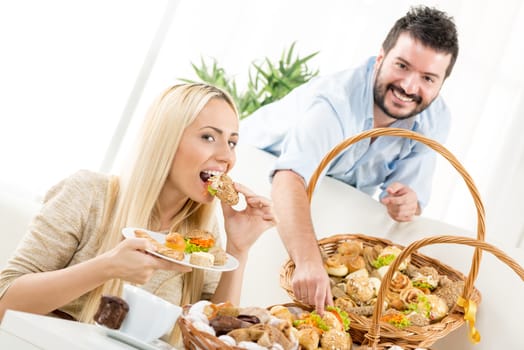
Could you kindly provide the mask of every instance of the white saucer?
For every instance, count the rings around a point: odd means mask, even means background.
[[[99,326],[104,329],[104,331],[108,337],[118,340],[134,347],[141,350],[174,350],[175,348],[163,341],[159,339],[154,340],[150,343],[146,343],[140,340],[118,330],[111,329],[103,326]]]
[[[207,267],[191,264],[189,261],[190,254],[185,254],[184,260],[176,260],[160,254],[156,252],[148,250],[148,254],[149,253],[163,259],[182,265],[187,266],[198,269],[217,271],[221,271],[221,272],[234,270],[238,268],[239,264],[238,260],[234,257],[227,253],[227,259],[225,265],[218,265]],[[135,230],[141,230],[146,232],[154,239],[160,243],[164,244],[166,235],[161,233],[144,229],[127,227],[122,229],[122,234],[127,238],[134,238],[136,237],[134,233]]]

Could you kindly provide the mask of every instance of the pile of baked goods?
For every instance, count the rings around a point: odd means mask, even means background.
[[[247,349],[269,349],[298,350],[329,349],[350,350],[352,346],[351,338],[348,332],[349,322],[346,313],[335,307],[329,307],[322,317],[314,311],[308,312],[299,307],[291,305],[277,305],[267,309],[259,307],[250,307],[242,308],[236,307],[229,303],[215,304],[208,301],[199,301],[190,307],[182,317],[183,322],[189,322],[193,328],[215,337],[224,344],[231,347]],[[191,333],[186,331],[186,335]]]
[[[402,248],[392,245],[384,245],[380,244],[368,245],[357,239],[340,242],[333,254],[324,256],[325,267],[331,279],[333,296],[335,305],[348,313],[363,316],[372,316],[378,292],[384,276],[393,260],[400,254]],[[390,283],[390,287],[385,296],[386,308],[381,320],[400,328],[411,326],[425,326],[439,321],[446,316],[457,300],[464,287],[464,281],[453,281],[444,275],[440,275],[433,266],[414,266],[409,257],[401,262]]]
[[[205,267],[218,266],[222,266],[226,264],[227,260],[227,255],[223,249],[215,244],[215,239],[212,233],[205,230],[195,229],[188,232],[184,235],[177,232],[170,232],[166,236],[164,245],[152,237],[144,230],[136,229],[134,232],[136,237],[148,239],[156,248],[156,252],[173,259],[181,261],[185,259],[186,255],[189,255],[189,263],[196,265]]]

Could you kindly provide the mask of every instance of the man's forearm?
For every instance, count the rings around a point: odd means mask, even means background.
[[[305,185],[302,178],[293,171],[283,170],[276,173],[273,180],[272,191],[272,195],[275,209],[279,222],[277,228],[281,238],[292,260],[297,264],[307,260],[320,259],[319,249],[311,218],[310,207],[305,188]]]

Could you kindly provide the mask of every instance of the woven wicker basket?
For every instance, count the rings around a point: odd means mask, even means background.
[[[217,337],[199,330],[194,327],[191,322],[183,317],[179,317],[177,324],[181,331],[183,339],[184,349],[195,350],[237,350],[243,348],[235,347],[231,346],[221,341]]]
[[[491,253],[511,268],[524,282],[524,268],[517,263],[516,261],[494,246],[484,242],[467,237],[455,236],[434,236],[415,241],[406,247],[393,263],[391,267],[384,277],[385,283],[382,284],[379,292],[376,305],[382,305],[384,301],[384,297],[385,293],[389,287],[393,273],[403,259],[412,254],[418,249],[424,246],[441,243],[447,243],[468,245]],[[360,350],[371,349],[375,350],[387,348],[393,345],[400,345],[398,339],[407,337],[407,334],[398,334],[398,336],[392,339],[388,339],[384,331],[383,323],[379,322],[383,312],[382,308],[376,307],[371,320],[371,325]],[[409,332],[409,330],[404,331]]]
[[[191,322],[183,317],[179,317],[177,324],[181,332],[183,339],[184,348],[192,350],[217,350],[221,349],[230,350],[238,350],[243,348],[229,345],[223,342],[215,336],[209,334],[196,329],[191,323]],[[278,304],[287,307],[301,307],[300,305],[293,303],[289,303],[285,304]],[[272,307],[272,306],[266,307],[269,311]],[[307,309],[307,311],[312,311],[312,309]]]
[[[422,135],[408,130],[395,128],[379,128],[369,130],[347,139],[336,146],[324,157],[313,174],[307,189],[308,197],[310,201],[316,185],[325,167],[340,153],[351,145],[363,139],[381,136],[394,136],[410,138],[426,145],[440,154],[450,162],[463,178],[473,198],[477,211],[477,241],[484,241],[485,229],[484,208],[473,180],[454,155],[439,143]],[[428,347],[436,341],[464,324],[463,309],[456,305],[446,317],[439,322],[422,327],[412,326],[400,330],[391,324],[380,322],[380,333],[382,339],[386,339],[389,344],[395,344],[408,349],[413,349],[419,347]],[[480,293],[474,286],[481,258],[481,249],[476,248],[473,256],[470,270],[467,276],[437,260],[415,252],[411,256],[411,263],[417,267],[428,266],[434,267],[441,275],[445,275],[453,281],[465,281],[465,287],[462,295],[464,299],[480,303]],[[395,245],[401,248],[405,247],[385,239],[358,234],[339,234],[319,240],[319,247],[328,256],[332,255],[336,250],[339,244],[347,240],[357,239],[370,246],[377,244],[388,245]],[[354,342],[360,344],[364,342],[366,335],[371,328],[373,323],[372,318],[349,313],[351,320],[350,333]],[[292,278],[295,268],[294,263],[289,259],[282,267],[280,275],[280,283],[294,302],[307,308],[313,306],[302,303],[295,295],[292,286]]]

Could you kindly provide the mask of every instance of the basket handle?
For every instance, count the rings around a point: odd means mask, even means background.
[[[403,260],[416,250],[424,246],[441,243],[449,243],[467,245],[492,253],[496,257],[507,265],[524,281],[524,268],[517,263],[514,259],[510,257],[498,248],[486,242],[480,241],[472,238],[459,236],[441,235],[443,236],[435,236],[421,239],[413,242],[402,251],[393,262],[387,272],[382,279],[383,283],[381,283],[376,302],[377,307],[375,307],[371,321],[371,326],[368,332],[365,336],[369,348],[376,349],[380,338],[380,327],[379,322],[383,312],[383,308],[378,305],[384,305],[384,297],[389,287],[394,273]],[[470,327],[474,326],[474,319],[470,320]],[[467,289],[465,284],[464,290]]]
[[[436,141],[426,137],[421,134],[409,130],[398,128],[391,128],[377,128],[368,130],[348,138],[331,149],[323,158],[312,175],[307,190],[307,195],[310,202],[316,185],[323,171],[335,157],[351,145],[356,143],[366,138],[372,138],[380,136],[393,136],[404,137],[412,139],[422,143],[431,148],[448,160],[453,167],[457,170],[464,180],[473,198],[477,211],[477,239],[484,240],[485,224],[485,211],[478,191],[472,178],[455,156],[441,144]]]
[[[477,211],[477,240],[485,241],[485,210],[478,191],[472,178],[454,155],[442,145],[436,141],[426,137],[420,134],[409,130],[398,128],[387,128],[377,128],[368,130],[344,140],[334,147],[330,152],[326,154],[316,169],[312,176],[307,189],[308,198],[310,202],[316,185],[323,170],[335,157],[349,146],[363,139],[387,135],[392,136],[404,137],[412,139],[422,143],[431,148],[448,160],[453,167],[457,170],[464,180],[473,198]],[[473,283],[477,276],[481,257],[481,249],[476,248],[473,256],[472,263],[468,279],[466,282],[467,292],[465,296],[468,297],[473,287]]]

